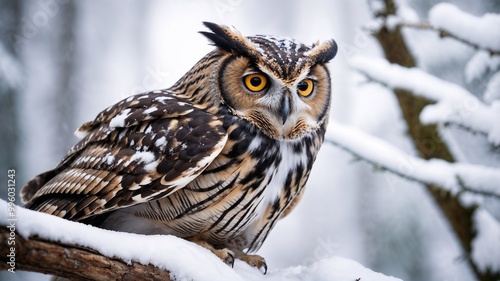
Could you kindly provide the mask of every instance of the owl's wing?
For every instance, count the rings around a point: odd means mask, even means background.
[[[23,188],[22,195],[27,207],[33,209],[73,220],[80,220],[105,212],[165,197],[186,185],[200,174],[220,152],[226,143],[227,135],[222,122],[215,116],[194,106],[188,102],[165,91],[157,91],[130,97],[101,112],[94,121],[83,124],[77,132],[85,136],[79,143],[75,145],[56,168],[36,177]]]

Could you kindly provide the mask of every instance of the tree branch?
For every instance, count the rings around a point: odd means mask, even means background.
[[[497,134],[497,127],[492,120],[495,120],[500,113],[500,109],[493,104],[487,105],[468,91],[459,85],[452,83],[430,74],[416,67],[409,68],[401,66],[397,64],[391,64],[384,60],[364,57],[355,57],[350,60],[351,67],[358,71],[366,77],[368,81],[377,83],[397,92],[405,91],[428,100],[429,104],[425,106],[420,115],[420,122],[427,124],[457,124],[463,129],[482,133],[490,143],[496,146],[500,145],[500,140]]]
[[[437,158],[445,160],[449,162],[454,162],[454,158],[446,144],[442,139],[436,125],[425,125],[420,122],[419,117],[424,107],[433,102],[423,97],[416,96],[410,91],[401,90],[395,89],[394,92],[397,98],[409,131],[408,134],[412,138],[416,148],[421,157],[425,159]],[[459,241],[466,255],[470,256],[472,249],[472,242],[476,234],[472,218],[476,207],[469,207],[463,206],[458,198],[449,191],[427,184],[426,188],[449,222]],[[391,29],[385,25],[373,34],[380,44],[388,61],[394,63],[407,67],[412,67],[416,66],[415,59],[407,46],[401,31],[401,26]],[[468,259],[468,263],[479,280],[483,281],[498,280],[500,277],[500,272],[482,272],[477,265],[472,259]],[[393,0],[384,0],[386,10],[381,13],[385,16],[396,15],[397,6]],[[376,17],[381,15],[373,15]]]
[[[170,280],[170,275],[169,271],[160,269],[152,265],[143,265],[134,261],[128,265],[124,261],[104,256],[91,249],[72,245],[66,245],[34,237],[27,239],[16,233],[15,240],[15,270],[22,270],[54,275],[64,277],[73,280],[128,280],[132,281],[137,280]],[[8,245],[10,230],[4,226],[0,226],[0,270],[7,270],[9,267],[9,259],[10,249],[14,245]]]
[[[491,55],[500,55],[500,50],[496,50],[482,46],[478,44],[452,33],[451,32],[434,26],[429,23],[424,22],[418,23],[407,23],[403,22],[396,25],[399,27],[406,27],[410,28],[428,30],[433,31],[438,33],[440,37],[445,38],[443,37],[448,37],[465,44],[477,50],[483,50],[487,51]]]
[[[450,192],[454,195],[461,193],[468,193],[492,198],[500,200],[500,194],[498,191],[497,184],[493,183],[500,181],[500,170],[493,168],[480,165],[461,163],[450,163],[436,159],[430,160],[426,160],[406,153],[388,142],[332,120],[329,124],[324,142],[334,145],[351,154],[356,161],[363,161],[371,165],[378,170],[386,171],[401,178],[405,179],[426,185],[433,185],[439,188]],[[486,180],[483,181],[476,179],[479,172]],[[439,171],[439,177],[435,176],[436,171]]]
[[[438,188],[444,190],[448,190],[445,188],[440,186],[435,183],[413,176],[410,174],[399,171],[381,163],[374,161],[364,157],[357,152],[339,143],[329,139],[325,139],[325,143],[328,143],[338,147],[343,150],[351,154],[358,161],[362,161],[367,163],[371,165],[375,168],[384,172],[388,172],[397,176],[404,179],[426,185],[432,185]],[[473,188],[466,186],[461,178],[457,175],[457,181],[459,184],[460,189],[459,192],[465,192],[473,194],[492,198],[500,200],[500,194],[495,193],[490,191],[486,191]]]

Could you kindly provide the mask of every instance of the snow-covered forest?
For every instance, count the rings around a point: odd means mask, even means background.
[[[72,134],[79,125],[94,118],[101,110],[129,95],[170,86],[213,47],[197,32],[205,30],[202,20],[234,26],[245,35],[270,34],[291,37],[306,43],[335,39],[339,46],[339,54],[330,64],[333,100],[327,137],[313,169],[304,197],[293,213],[278,223],[258,253],[266,258],[270,274],[268,280],[316,280],[327,270],[372,271],[404,280],[498,280],[500,273],[500,5],[498,0],[453,0],[442,3],[436,0],[272,1],[225,0],[155,1],[110,0],[102,1],[40,0],[30,1],[3,0],[0,5],[0,96],[1,118],[0,160],[2,184],[7,182],[7,170],[16,169],[17,191],[32,177],[55,166],[78,139]],[[39,280],[49,277],[26,273],[11,273],[2,271],[0,280]],[[306,273],[284,269],[302,265]],[[235,268],[245,278],[248,268]],[[367,278],[380,278],[370,271]],[[7,198],[7,192],[2,190],[1,199]],[[37,233],[31,227],[25,233]],[[311,265],[318,265],[314,274]]]

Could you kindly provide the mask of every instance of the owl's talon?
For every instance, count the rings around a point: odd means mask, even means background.
[[[264,258],[258,255],[250,255],[242,253],[238,253],[236,257],[251,266],[254,267],[258,268],[259,270],[264,269],[263,275],[264,273],[264,276],[267,272],[268,267]]]
[[[267,273],[268,268],[266,263],[264,262],[262,266],[264,269],[264,273],[262,274],[266,275]]]
[[[197,244],[209,250],[225,263],[233,268],[234,268],[235,256],[235,254],[230,250],[226,248],[221,249],[217,249],[211,244],[207,242],[196,237],[191,237],[186,239]]]
[[[233,268],[234,268],[235,257],[233,253],[230,250],[226,249],[209,249],[225,263]]]
[[[228,251],[227,254],[229,255],[226,258],[226,259],[230,258],[230,263],[227,261],[225,261],[227,265],[228,264],[229,266],[229,263],[233,269],[234,267],[235,258],[233,254]]]

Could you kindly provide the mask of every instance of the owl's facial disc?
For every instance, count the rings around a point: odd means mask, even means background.
[[[280,139],[297,139],[319,128],[327,119],[330,106],[330,78],[326,63],[334,57],[337,51],[337,45],[333,40],[308,46],[289,38],[260,35],[246,37],[226,27],[215,27],[211,24],[209,27],[214,33],[203,32],[218,48],[215,52],[221,56],[220,63],[215,66],[217,70],[216,80],[220,95],[221,103],[225,104],[231,109],[232,113],[250,122],[271,138]]]
[[[268,136],[277,139],[295,139],[318,128],[324,121],[328,113],[330,96],[330,85],[327,68],[323,65],[317,65],[310,68],[305,68],[291,79],[285,79],[273,72],[264,65],[256,65],[249,58],[231,56],[222,61],[218,79],[222,101],[231,108],[233,113],[255,125]]]

